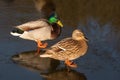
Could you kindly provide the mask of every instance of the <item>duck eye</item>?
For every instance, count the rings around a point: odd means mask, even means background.
[[[79,33],[81,32],[75,34],[77,35],[75,36],[79,37],[83,36],[83,33]]]

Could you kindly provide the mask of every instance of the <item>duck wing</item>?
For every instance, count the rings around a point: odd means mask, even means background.
[[[77,46],[78,47],[79,44],[78,41],[74,40],[71,38],[66,38],[64,39],[52,46],[50,50],[54,51],[56,53],[70,51],[71,53],[73,49],[74,50]]]
[[[41,28],[45,27],[50,26],[50,25],[46,19],[39,19],[41,20],[31,21],[18,26],[16,27],[24,31],[29,31]]]

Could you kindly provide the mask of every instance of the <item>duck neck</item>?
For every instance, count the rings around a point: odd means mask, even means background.
[[[53,24],[52,25],[53,30],[51,32],[51,36],[53,39],[58,37],[60,35],[61,31],[61,27],[55,23]]]

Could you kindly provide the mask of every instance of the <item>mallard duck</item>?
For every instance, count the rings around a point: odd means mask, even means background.
[[[84,34],[79,30],[77,29],[73,31],[72,36],[73,37],[70,37],[63,39],[49,48],[47,49],[45,53],[40,55],[40,57],[46,57],[53,58],[58,60],[65,61],[65,64],[69,67],[77,67],[77,64],[76,64],[69,60],[73,60],[80,57],[81,56],[83,56],[86,52],[88,48],[87,41],[87,40],[84,36]]]
[[[43,43],[40,41],[51,40],[56,38],[60,35],[61,31],[61,27],[63,27],[62,23],[61,22],[58,18],[56,14],[57,13],[52,13],[48,19],[40,19],[35,21],[31,21],[15,27],[11,32],[12,35],[15,36],[19,36],[21,38],[35,41],[36,43],[37,41],[37,47],[38,47],[36,55],[40,52],[40,48],[45,48],[47,45],[47,43]]]

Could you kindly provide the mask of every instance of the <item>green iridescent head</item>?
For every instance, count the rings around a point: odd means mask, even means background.
[[[49,23],[53,24],[51,23],[56,23],[58,21],[56,13],[52,13],[54,14],[51,14],[48,20],[49,22]]]
[[[58,18],[56,13],[52,13],[54,14],[51,14],[49,18],[48,19],[48,20],[50,24],[56,23],[60,26],[63,27],[63,25],[59,19]]]

